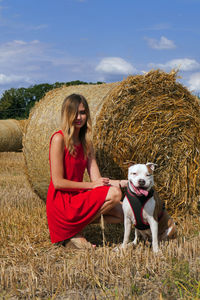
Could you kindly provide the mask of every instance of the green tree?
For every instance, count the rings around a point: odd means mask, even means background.
[[[23,96],[24,88],[18,89],[11,88],[11,89],[5,91],[2,96],[0,102],[0,117],[1,119],[14,118],[20,118],[20,116],[24,114],[25,108],[25,102]]]
[[[34,85],[27,88],[17,88],[19,89],[12,88],[4,92],[0,100],[0,119],[6,119],[10,118],[21,119],[28,118],[30,110],[34,105],[36,101],[39,101],[45,94],[45,93],[54,88],[54,85],[53,85],[45,83],[44,84]]]
[[[0,119],[6,119],[10,118],[19,119],[23,119],[28,118],[30,110],[35,104],[38,101],[50,90],[61,87],[61,86],[65,85],[65,86],[85,84],[96,84],[94,83],[89,83],[77,80],[76,81],[66,82],[67,83],[61,82],[55,82],[54,84],[50,84],[46,83],[34,85],[27,88],[22,87],[17,89],[13,88],[5,91],[0,99]],[[97,84],[101,84],[103,82],[97,82]]]

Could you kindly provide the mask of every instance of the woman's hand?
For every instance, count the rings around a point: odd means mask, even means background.
[[[95,181],[92,182],[92,187],[95,188],[100,186],[104,186],[109,185],[109,178],[99,177],[101,178],[99,178]]]
[[[110,185],[125,188],[123,187],[127,187],[128,183],[128,180],[111,180],[110,178],[109,183]]]
[[[128,180],[120,180],[120,185],[123,189],[124,188],[128,186]]]

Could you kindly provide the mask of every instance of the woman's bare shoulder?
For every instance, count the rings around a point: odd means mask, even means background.
[[[52,138],[51,144],[57,145],[61,144],[60,145],[64,143],[64,138],[62,134],[58,132],[57,134],[56,132]]]

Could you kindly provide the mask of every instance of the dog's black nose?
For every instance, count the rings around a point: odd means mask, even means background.
[[[145,184],[145,180],[141,179],[140,178],[138,182],[140,186],[144,186]]]

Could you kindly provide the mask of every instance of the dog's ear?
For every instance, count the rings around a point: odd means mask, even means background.
[[[126,161],[128,162],[124,162],[123,164],[128,166],[128,168],[129,168],[135,164],[137,163],[134,161]]]
[[[148,163],[147,161],[146,166],[152,170],[150,171],[154,171],[155,170],[155,166],[157,166],[157,164],[149,162]]]

